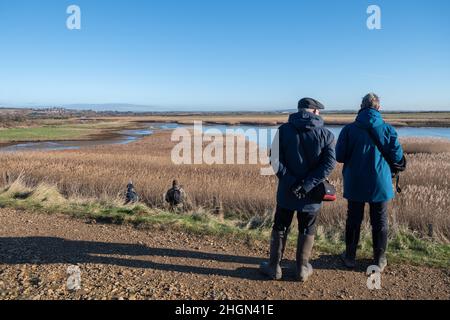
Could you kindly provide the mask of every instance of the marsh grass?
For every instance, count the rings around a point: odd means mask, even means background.
[[[174,144],[170,140],[170,134],[166,132],[159,132],[138,142],[127,145],[103,146],[81,150],[46,152],[33,152],[0,154],[0,185],[9,186],[9,191],[18,199],[28,196],[29,189],[41,186],[40,196],[45,198],[45,194],[53,192],[49,186],[54,186],[67,199],[77,199],[81,203],[87,199],[100,205],[91,205],[90,210],[103,214],[102,210],[114,212],[122,204],[127,183],[132,178],[143,204],[152,210],[163,210],[165,206],[163,195],[170,186],[173,179],[178,179],[187,191],[189,202],[188,209],[192,211],[199,210],[213,211],[219,201],[226,219],[239,221],[240,227],[255,230],[262,226],[270,225],[275,206],[275,199],[277,180],[275,176],[260,176],[260,165],[173,165],[170,156]],[[411,140],[402,140],[408,153],[408,170],[402,174],[401,182],[404,190],[390,205],[390,224],[393,231],[408,230],[423,238],[429,237],[431,228],[433,239],[446,243],[450,240],[450,162],[449,142],[440,140],[431,142],[419,139]],[[338,201],[325,204],[320,215],[319,222],[329,230],[335,228],[343,231],[346,215],[346,201],[342,197],[342,167],[338,166],[330,178],[331,182],[336,185],[339,197]],[[28,187],[21,191],[14,184],[19,177],[22,184]],[[369,225],[366,214],[365,225]],[[117,217],[123,213],[118,211]]]
[[[450,153],[450,140],[442,138],[405,138],[401,140],[403,148],[406,153],[411,155],[414,154],[421,154],[419,153],[427,154],[446,153]]]

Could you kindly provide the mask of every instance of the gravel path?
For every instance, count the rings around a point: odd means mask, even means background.
[[[257,268],[267,254],[267,243],[199,236],[162,229],[139,229],[129,226],[104,225],[93,222],[74,219],[61,215],[46,215],[2,208],[0,212],[0,299],[228,299],[450,299],[450,271],[446,270],[404,265],[391,265],[382,277],[382,290],[369,290],[366,285],[367,278],[364,272],[370,262],[362,261],[357,271],[343,270],[337,257],[316,253],[312,263],[316,271],[310,282],[303,284],[294,282],[292,273],[286,268],[284,282],[267,281],[259,274]],[[81,271],[81,290],[72,292],[67,289],[66,282],[68,277],[67,270],[70,265],[78,265]],[[293,262],[294,252],[291,248],[287,253],[286,267]]]

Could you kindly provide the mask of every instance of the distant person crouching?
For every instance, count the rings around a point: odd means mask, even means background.
[[[126,197],[125,205],[126,204],[134,204],[138,202],[139,200],[139,198],[132,181],[131,180],[127,186]]]
[[[166,192],[165,197],[165,201],[170,205],[170,209],[176,211],[183,209],[184,201],[185,203],[186,194],[181,185],[179,185],[178,181],[174,180],[172,184],[172,188],[171,188]]]

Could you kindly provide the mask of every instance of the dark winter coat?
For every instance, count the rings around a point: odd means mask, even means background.
[[[322,203],[314,201],[309,197],[303,199],[299,199],[292,193],[292,188],[297,185],[302,185],[304,190],[308,193],[327,178],[331,173],[335,167],[336,163],[335,154],[335,138],[331,131],[325,128],[322,118],[304,110],[300,110],[299,112],[291,115],[288,122],[280,127],[273,143],[271,153],[272,166],[279,179],[277,195],[277,200],[278,206],[287,209],[308,212],[317,212],[321,207]]]

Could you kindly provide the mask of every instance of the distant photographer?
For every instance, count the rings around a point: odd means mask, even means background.
[[[139,200],[139,198],[133,183],[134,182],[130,181],[127,186],[127,190],[125,194],[125,203],[126,205],[130,204],[134,204],[138,202]]]
[[[182,210],[186,199],[186,194],[184,190],[177,180],[172,181],[172,188],[171,188],[166,192],[165,197],[165,201],[170,205],[170,209],[173,211],[178,211]]]
[[[348,201],[348,214],[345,234],[346,250],[342,257],[345,266],[354,269],[357,249],[360,238],[360,230],[364,215],[365,204],[369,202],[370,210],[370,218],[372,229],[374,263],[383,271],[387,265],[386,255],[388,236],[388,203],[395,197],[391,178],[406,168],[406,160],[395,129],[384,121],[379,110],[381,109],[380,100],[376,94],[370,93],[364,97],[356,121],[344,127],[339,137],[336,148],[337,161],[344,164],[343,170],[344,186],[344,196]],[[397,184],[397,191],[401,191]]]

